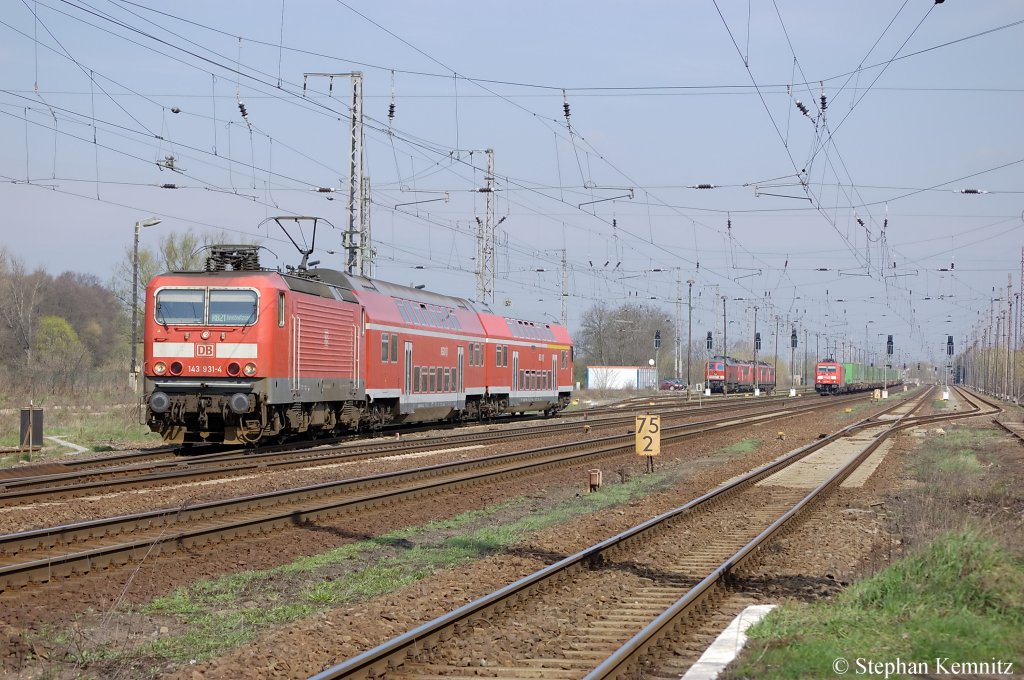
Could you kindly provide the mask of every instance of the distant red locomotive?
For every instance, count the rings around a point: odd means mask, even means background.
[[[485,418],[498,413],[557,412],[570,402],[573,380],[573,346],[567,330],[560,325],[501,317],[466,300],[326,269],[300,267],[285,273],[259,267],[256,247],[216,246],[204,272],[171,272],[157,276],[147,286],[145,324],[145,396],[147,425],[170,443],[216,442],[253,444],[287,435],[353,431],[395,423]]]
[[[776,382],[775,369],[773,365],[760,361],[756,362],[741,360],[726,356],[714,356],[705,365],[705,385],[713,392],[752,392],[755,388],[755,378],[757,389],[768,392],[774,390]]]

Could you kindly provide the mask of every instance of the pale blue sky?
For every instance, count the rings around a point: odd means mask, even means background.
[[[364,72],[367,172],[372,184],[372,222],[379,278],[472,298],[475,294],[475,218],[483,216],[484,155],[469,150],[495,149],[499,227],[497,306],[523,317],[559,316],[559,250],[569,257],[569,327],[595,302],[642,301],[676,316],[677,280],[694,279],[694,338],[722,327],[719,296],[726,295],[731,337],[751,336],[755,298],[763,335],[770,315],[799,317],[802,328],[879,349],[890,332],[909,356],[938,359],[947,333],[956,335],[958,351],[981,313],[986,322],[994,285],[1005,298],[1008,273],[1018,286],[1024,230],[1024,137],[1020,123],[1024,76],[1024,6],[1011,2],[744,2],[538,3],[266,1],[157,3],[150,0],[26,0],[2,5],[0,195],[9,215],[0,243],[31,265],[93,273],[106,280],[130,243],[134,221],[156,214],[164,223],[143,233],[144,243],[169,230],[216,230],[265,240],[284,264],[297,261],[281,234],[256,228],[270,214],[314,214],[346,226],[344,193],[329,202],[310,187],[347,185],[347,78],[337,78],[329,99],[326,79],[311,79],[302,99],[303,72]],[[318,246],[337,250],[339,232],[319,233]],[[817,109],[822,83],[829,104],[823,121]],[[156,166],[171,153],[181,173]],[[341,256],[322,253],[321,261],[342,268]],[[396,111],[389,135],[387,113],[393,90]],[[253,133],[240,116],[236,100],[244,101]],[[563,115],[563,100],[571,105],[571,131]],[[711,191],[686,188],[701,182],[719,186]]]

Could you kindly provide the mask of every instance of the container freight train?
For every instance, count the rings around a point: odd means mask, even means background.
[[[815,390],[821,395],[828,395],[878,389],[888,386],[900,384],[899,371],[864,364],[847,362],[837,362],[832,358],[815,364]]]
[[[477,420],[500,414],[535,412],[552,414],[569,404],[573,380],[573,345],[564,326],[500,316],[467,300],[326,269],[298,267],[285,272],[260,268],[256,247],[215,246],[203,272],[169,272],[153,278],[146,290],[145,332],[145,400],[147,425],[168,443],[218,442],[250,445],[287,437],[358,431],[393,424],[432,421]]]
[[[706,363],[705,372],[705,385],[714,393],[754,392],[756,379],[756,388],[768,392],[773,391],[776,385],[775,369],[773,365],[760,361],[756,363],[725,356],[714,356]]]

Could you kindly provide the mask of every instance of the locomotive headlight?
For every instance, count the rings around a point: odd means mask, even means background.
[[[161,361],[155,363],[153,370],[158,375],[164,375],[167,370],[167,364]]]
[[[257,368],[255,363],[249,362],[244,367],[243,371],[246,376],[250,377],[256,375]]]
[[[205,330],[201,332],[201,338],[204,340],[208,340],[210,336],[210,332],[207,330]]]

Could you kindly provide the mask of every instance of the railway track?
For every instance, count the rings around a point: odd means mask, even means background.
[[[441,448],[491,444],[504,441],[602,430],[633,425],[632,413],[643,405],[646,412],[669,416],[708,415],[745,410],[770,409],[786,400],[766,400],[717,403],[697,408],[679,408],[679,404],[670,402],[637,403],[628,407],[630,415],[624,415],[622,408],[600,418],[586,412],[585,419],[561,419],[481,431],[460,430],[432,436],[398,439],[368,439],[348,440],[340,444],[323,444],[313,447],[276,447],[268,450],[221,452],[183,458],[161,459],[117,465],[105,461],[97,468],[85,466],[78,470],[0,480],[0,507],[117,492],[170,484],[191,483],[234,476],[356,461],[385,456],[395,456]]]
[[[634,435],[620,434],[486,457],[248,496],[33,530],[0,536],[0,590],[82,574],[175,550],[312,523],[325,518],[391,505],[424,496],[566,466],[592,466],[597,460],[633,454]],[[663,427],[662,440],[666,443],[719,430],[787,418],[843,403],[843,400],[795,400],[764,412],[734,414],[706,421]]]
[[[864,420],[729,482],[694,500],[595,545],[348,660],[322,671],[313,680],[345,678],[477,678],[481,676],[528,678],[676,678],[684,668],[672,661],[676,649],[685,648],[688,629],[718,609],[716,604],[726,596],[728,579],[816,502],[845,481],[893,434],[905,428],[954,418],[991,413],[997,410],[977,397],[962,393],[972,409],[955,414],[914,416],[912,412],[927,400],[930,389],[908,405],[895,406],[887,413]],[[697,541],[693,528],[699,522],[715,527],[714,541]]]
[[[143,450],[77,459],[64,459],[0,470],[0,493],[6,488],[14,488],[25,480],[63,477],[68,479],[97,470],[169,466],[185,460],[190,463],[231,456],[241,457],[257,453],[281,453],[303,448],[318,447],[377,440],[397,434],[406,435],[443,430],[454,430],[478,424],[469,422],[413,424],[391,428],[368,435],[349,435],[260,447],[256,449],[227,447],[222,445],[195,445],[187,449],[175,445],[159,446]],[[680,410],[720,407],[742,403],[744,395],[731,395],[726,399],[718,395],[687,400],[682,393],[654,393],[649,395],[640,395],[610,404],[561,413],[559,419],[571,419],[581,417],[591,419],[617,415],[641,405]],[[545,419],[537,414],[518,417],[501,417],[492,422],[496,425],[514,425]],[[760,404],[790,398],[783,395],[760,397]]]

